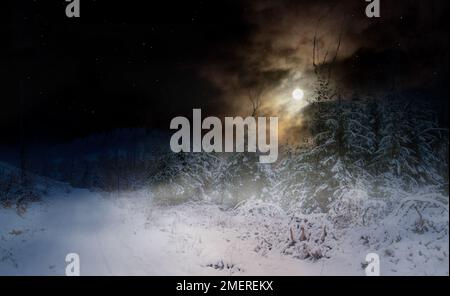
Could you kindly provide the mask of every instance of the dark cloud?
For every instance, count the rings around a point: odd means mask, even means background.
[[[316,1],[263,0],[259,1],[246,1],[245,6],[245,21],[251,32],[243,39],[238,39],[221,50],[227,55],[208,60],[202,70],[205,76],[221,90],[224,100],[234,101],[233,105],[238,109],[245,107],[245,89],[259,83],[273,89],[298,74],[303,77],[302,82],[306,88],[313,84],[312,65],[312,48],[314,36],[317,32],[318,59],[323,59],[326,65],[333,59],[337,44],[338,37],[342,31],[342,42],[333,71],[333,79],[341,89],[348,91],[383,91],[390,87],[394,81],[398,86],[411,87],[428,83],[432,80],[444,78],[448,58],[447,17],[448,5],[446,1],[381,1],[381,19],[368,19],[364,13],[367,2],[359,0],[335,1],[320,0]]]
[[[311,98],[316,80],[313,70],[313,40],[316,35],[317,52],[316,61],[323,62],[322,67],[329,67],[335,57],[339,36],[341,36],[341,43],[332,70],[331,81],[344,96],[352,97],[355,92],[376,96],[393,88],[400,89],[420,89],[427,94],[426,98],[430,99],[430,91],[445,86],[448,75],[448,35],[447,22],[448,2],[436,0],[427,2],[418,0],[396,1],[381,1],[381,18],[366,18],[365,11],[367,2],[360,0],[332,1],[253,0],[244,2],[243,22],[247,29],[246,34],[220,47],[219,54],[205,61],[201,67],[202,76],[218,89],[221,112],[230,115],[247,115],[251,113],[251,104],[248,98],[249,88],[264,88],[262,114],[279,116],[281,137],[288,139],[293,138],[298,140],[298,135],[305,134],[304,119],[299,113],[299,107],[292,104],[291,93],[295,87],[304,88],[307,98]],[[442,91],[438,91],[439,100],[447,100],[448,94]]]

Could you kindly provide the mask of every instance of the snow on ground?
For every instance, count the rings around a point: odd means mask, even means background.
[[[375,227],[370,238],[363,235],[368,229],[335,230],[323,216],[297,217],[289,216],[276,206],[259,202],[249,202],[230,210],[225,210],[214,204],[192,203],[169,207],[156,206],[150,202],[149,194],[142,192],[130,193],[122,196],[101,194],[74,188],[70,193],[62,189],[52,193],[40,202],[30,204],[25,214],[19,217],[14,210],[0,208],[0,275],[64,275],[66,266],[65,257],[68,253],[80,254],[81,275],[365,275],[363,265],[366,254],[373,251],[381,252],[381,273],[387,275],[403,275],[448,274],[448,223],[446,235],[432,245],[433,253],[418,244],[417,237],[411,236],[401,240],[388,243],[375,239],[384,229],[382,224]],[[313,254],[317,247],[324,256],[316,260],[311,257],[304,259],[301,253],[310,248]],[[299,231],[304,228],[311,244],[292,244],[292,237],[297,241],[301,240]],[[324,228],[327,234],[322,238]]]

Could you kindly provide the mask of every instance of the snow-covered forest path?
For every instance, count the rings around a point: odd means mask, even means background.
[[[320,273],[321,266],[317,264],[309,264],[281,255],[269,257],[263,257],[253,251],[257,242],[238,240],[236,230],[222,226],[222,219],[227,220],[226,213],[219,211],[204,214],[202,218],[177,209],[157,210],[145,205],[145,201],[138,198],[105,198],[97,194],[84,190],[74,190],[70,194],[62,193],[38,203],[31,204],[25,214],[21,218],[12,210],[0,209],[0,274],[41,275],[64,275],[66,266],[65,257],[68,253],[77,253],[80,257],[81,275],[185,275],[202,274],[206,275],[223,274],[278,274],[283,275]],[[207,220],[218,223],[206,225]]]
[[[163,262],[168,262],[171,258],[162,258],[162,255],[146,257],[153,260],[146,263],[142,256],[157,252],[156,248],[161,247],[161,241],[139,236],[137,224],[126,223],[132,219],[136,220],[140,219],[138,211],[126,217],[119,207],[115,206],[113,201],[104,199],[98,195],[84,190],[76,190],[69,194],[62,194],[51,199],[47,199],[42,203],[32,204],[23,217],[19,217],[13,210],[3,210],[0,216],[2,227],[0,249],[2,257],[0,270],[0,274],[49,274],[64,275],[66,263],[65,256],[69,253],[77,253],[80,257],[82,275],[156,274],[165,272]],[[143,230],[143,222],[140,226]]]
[[[364,275],[363,263],[367,253],[373,251],[372,247],[363,244],[360,240],[364,233],[372,235],[372,239],[385,228],[353,229],[347,232],[336,232],[328,227],[332,253],[318,260],[297,258],[302,249],[289,250],[291,217],[275,206],[268,204],[251,204],[232,211],[222,209],[217,205],[205,203],[188,203],[176,206],[157,206],[152,203],[147,192],[137,192],[120,195],[95,193],[85,190],[71,188],[68,193],[63,188],[48,195],[38,202],[29,204],[26,212],[20,217],[14,209],[0,208],[0,275],[65,275],[67,253],[79,254],[81,275]],[[373,242],[378,245],[382,263],[381,268],[382,274],[398,275],[403,274],[448,274],[448,237],[437,239],[433,236],[416,234],[411,237],[406,236],[400,241],[392,241],[387,237]],[[318,227],[309,229],[312,235],[322,233],[324,220],[319,216],[310,216],[308,221]],[[435,243],[423,245],[422,241],[435,241]]]

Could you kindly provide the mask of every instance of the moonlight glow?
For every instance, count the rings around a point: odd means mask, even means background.
[[[302,89],[298,88],[297,88],[293,91],[292,95],[293,99],[299,101],[303,99],[304,95],[304,91]]]

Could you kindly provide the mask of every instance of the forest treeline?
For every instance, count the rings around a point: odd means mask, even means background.
[[[448,199],[448,130],[441,125],[432,106],[421,100],[394,93],[381,98],[359,97],[311,103],[299,116],[304,116],[310,135],[300,144],[280,147],[281,154],[276,164],[260,164],[255,153],[186,153],[176,154],[170,151],[162,138],[153,141],[153,135],[139,132],[128,130],[119,132],[127,145],[119,147],[108,146],[111,134],[100,135],[58,148],[65,150],[65,156],[60,158],[43,154],[30,161],[29,168],[33,174],[68,183],[72,186],[112,192],[129,191],[145,189],[160,203],[172,204],[195,200],[207,200],[231,207],[244,200],[254,198],[275,201],[287,208],[294,208],[307,212],[325,212],[344,199],[355,198],[387,201],[402,192],[427,191]],[[23,194],[31,196],[31,178],[24,180],[20,173],[3,169],[0,173],[0,197],[3,202],[20,199]],[[102,142],[105,148],[102,153],[77,153],[88,146],[97,145]]]

